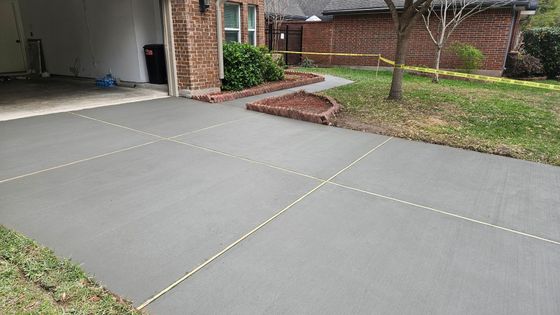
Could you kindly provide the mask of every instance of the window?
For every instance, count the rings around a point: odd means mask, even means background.
[[[257,35],[256,30],[257,22],[256,17],[257,19],[257,10],[256,6],[251,5],[249,6],[248,7],[248,36],[249,44],[256,46],[257,44]]]
[[[225,40],[228,42],[241,42],[240,16],[240,5],[232,3],[225,3],[224,6],[225,35]]]

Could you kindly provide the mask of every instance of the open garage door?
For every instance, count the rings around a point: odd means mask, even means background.
[[[167,3],[157,0],[1,0],[1,41],[0,60],[9,60],[0,70],[0,119],[2,121],[2,108],[30,107],[30,110],[47,110],[49,106],[74,105],[81,103],[86,108],[167,96],[168,86],[150,84],[143,47],[148,44],[165,44],[164,10]],[[94,81],[109,74],[121,85],[110,89],[97,88]],[[11,42],[10,49],[3,49],[8,46],[3,41]]]

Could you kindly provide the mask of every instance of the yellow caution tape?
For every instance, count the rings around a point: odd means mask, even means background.
[[[394,61],[387,59],[383,57],[379,57],[382,61],[395,67],[410,70],[426,73],[446,75],[456,77],[472,79],[489,82],[510,84],[524,86],[540,88],[560,91],[560,85],[548,84],[530,81],[524,81],[505,78],[480,75],[457,72],[444,70],[439,70],[431,68],[402,65],[397,65]]]
[[[326,53],[310,52],[306,52],[286,51],[274,51],[272,53],[294,54],[313,55],[337,56],[341,56],[362,57],[381,57],[381,55],[379,54],[361,54],[341,53]]]
[[[524,81],[498,77],[494,77],[482,75],[471,74],[451,71],[443,70],[439,70],[431,68],[402,65],[398,65],[393,61],[383,57],[379,54],[364,54],[342,53],[330,53],[308,52],[286,51],[273,51],[273,53],[293,54],[312,55],[337,56],[364,57],[375,57],[384,62],[394,67],[420,72],[434,74],[438,74],[456,77],[472,79],[489,82],[500,83],[531,87],[560,91],[560,85],[549,84],[530,81]]]

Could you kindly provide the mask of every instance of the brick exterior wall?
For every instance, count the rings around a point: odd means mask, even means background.
[[[349,15],[335,16],[332,22],[293,22],[289,24],[304,25],[303,51],[319,52],[379,53],[393,60],[396,47],[396,35],[390,14],[379,14]],[[455,41],[472,44],[483,52],[486,57],[483,68],[501,74],[510,42],[512,19],[512,9],[497,9],[483,12],[468,19],[459,26],[448,41],[448,45]],[[407,63],[411,65],[427,66],[433,67],[435,58],[435,47],[421,19],[414,27],[409,48]],[[372,66],[377,65],[377,59],[361,57],[330,57],[308,56],[319,64],[329,65]],[[460,68],[460,63],[451,51],[444,49],[441,67],[451,69]]]
[[[175,57],[177,68],[177,80],[181,94],[189,96],[220,90],[221,86],[219,75],[217,49],[218,49],[216,31],[216,1],[212,0],[210,8],[204,13],[200,12],[198,0],[171,0],[173,28],[173,36],[175,48]],[[264,0],[243,0],[230,2],[241,4],[241,18],[242,42],[248,42],[248,36],[247,5],[257,5],[257,43],[263,45],[265,41]]]

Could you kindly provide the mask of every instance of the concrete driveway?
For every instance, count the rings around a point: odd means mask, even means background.
[[[0,224],[19,231],[79,263],[107,287],[154,314],[258,313],[377,314],[560,314],[560,168],[540,164],[307,123],[242,110],[243,100],[219,105],[171,98],[10,121],[0,123]],[[318,90],[327,86],[329,82],[309,88]]]

